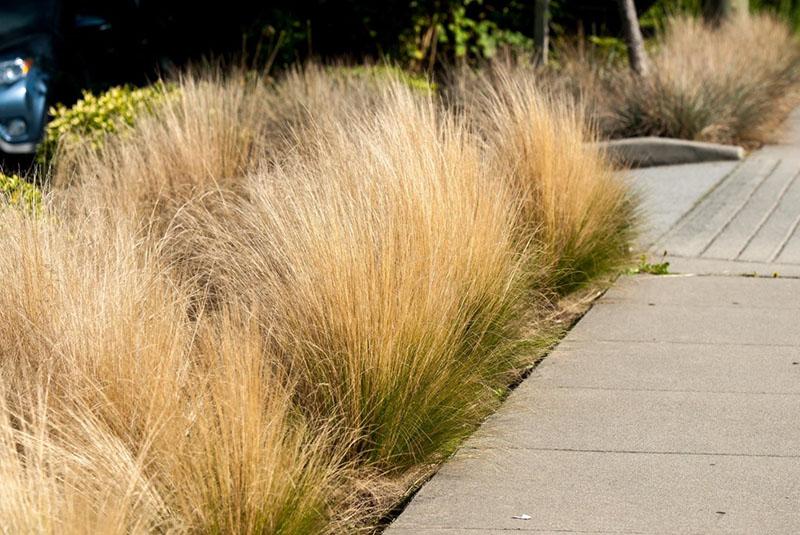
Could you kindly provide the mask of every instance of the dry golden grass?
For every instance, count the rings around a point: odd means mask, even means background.
[[[4,479],[0,523],[19,532],[127,533],[161,530],[245,533],[323,531],[328,524],[327,502],[337,493],[334,481],[347,468],[326,438],[325,421],[312,430],[294,407],[289,386],[278,379],[262,337],[241,312],[191,324],[185,312],[185,301],[157,268],[151,251],[132,239],[133,232],[121,221],[85,220],[59,224],[54,213],[38,217],[5,210],[2,214],[4,255],[0,264],[0,274],[9,282],[0,292],[0,362],[4,395],[0,423],[0,473]]]
[[[244,75],[226,77],[215,72],[202,75],[187,75],[179,81],[179,90],[164,98],[156,114],[142,114],[134,128],[124,128],[120,135],[108,137],[99,150],[90,145],[69,147],[57,161],[52,174],[52,184],[56,189],[68,190],[69,195],[61,195],[78,209],[83,206],[100,207],[109,211],[109,217],[123,216],[145,225],[164,226],[181,202],[212,185],[228,186],[235,184],[253,168],[266,151],[271,109],[267,102],[268,92],[260,79],[247,79]]]
[[[456,85],[454,100],[462,105],[486,140],[488,158],[493,172],[511,185],[515,198],[520,199],[519,223],[542,251],[535,257],[546,280],[540,284],[563,293],[614,269],[627,262],[634,229],[636,203],[623,179],[615,173],[608,157],[591,144],[596,135],[583,110],[573,99],[542,87],[540,75],[535,68],[499,62],[478,74],[465,74],[467,81]]]
[[[250,180],[247,197],[225,210],[188,209],[181,215],[175,248],[185,257],[175,262],[186,267],[199,260],[196,276],[211,283],[219,300],[243,294],[266,308],[265,315],[298,378],[303,408],[318,415],[335,415],[344,428],[359,431],[358,454],[390,466],[404,466],[419,462],[468,430],[513,365],[506,351],[512,314],[519,303],[524,275],[515,233],[513,203],[503,185],[487,180],[479,149],[459,123],[440,116],[431,98],[421,98],[398,84],[388,89],[380,106],[314,133],[304,155],[286,159],[280,167],[262,170]]]
[[[0,412],[0,475],[2,482],[0,493],[0,520],[7,531],[13,533],[145,533],[164,527],[168,514],[167,506],[144,475],[142,458],[137,456],[97,419],[92,409],[73,401],[70,410],[57,411],[48,406],[53,396],[43,387],[37,394],[21,395],[4,386]]]
[[[85,206],[106,209],[109,217],[126,217],[159,237],[177,210],[188,200],[211,189],[237,189],[247,176],[263,166],[280,159],[287,153],[304,150],[305,130],[313,124],[332,123],[354,110],[369,110],[380,96],[377,82],[342,69],[310,64],[289,70],[276,82],[252,72],[238,71],[224,73],[215,69],[184,74],[176,83],[178,90],[166,93],[155,114],[141,114],[133,128],[121,126],[121,133],[107,137],[100,149],[87,144],[62,150],[51,171],[50,183],[61,192],[58,200],[69,211],[79,211]]]
[[[184,436],[175,436],[172,449],[158,452],[156,478],[166,477],[182,529],[215,533],[319,533],[332,529],[330,505],[336,497],[341,501],[347,496],[339,487],[349,470],[342,458],[344,452],[333,443],[327,423],[323,418],[310,422],[300,414],[294,402],[292,384],[283,381],[280,366],[267,348],[261,331],[252,319],[241,319],[240,312],[223,314],[199,328],[195,353],[198,390],[188,395],[189,407],[179,428]]]
[[[160,117],[146,117],[97,151],[76,149],[56,172],[56,185],[39,214],[0,207],[0,275],[6,283],[0,290],[0,469],[0,524],[35,532],[125,532],[312,533],[353,531],[369,524],[387,505],[379,494],[392,486],[376,479],[398,478],[421,463],[439,460],[495,406],[512,375],[528,359],[520,340],[545,336],[526,322],[552,309],[552,296],[613,268],[625,258],[631,225],[627,194],[610,173],[605,159],[583,143],[587,132],[577,111],[540,95],[528,80],[506,73],[481,87],[470,105],[487,114],[484,122],[450,112],[433,94],[408,87],[398,76],[367,80],[313,66],[292,71],[272,86],[241,75],[186,77]]]
[[[692,18],[676,18],[670,22],[655,51],[651,76],[644,81],[620,72],[608,89],[610,95],[604,127],[610,137],[652,135],[728,143],[740,143],[748,146],[759,145],[774,140],[778,125],[800,100],[800,44],[785,23],[765,14],[746,17],[734,17],[716,29]]]
[[[558,297],[625,264],[636,221],[635,199],[590,142],[596,137],[583,109],[587,102],[609,134],[651,134],[752,143],[765,140],[795,97],[799,63],[796,44],[780,24],[764,17],[741,20],[714,31],[690,20],[674,20],[654,56],[655,75],[643,84],[615,71],[564,67],[563,72],[589,73],[575,84],[536,69],[498,64],[483,72],[456,74],[447,105],[390,71],[377,77],[312,65],[292,70],[273,83],[246,73],[186,75],[156,114],[107,139],[103,149],[72,147],[54,169],[53,189],[40,213],[0,207],[0,429],[0,525],[24,533],[317,533],[354,531],[368,525],[388,507],[384,494],[422,463],[438,461],[494,407],[513,374],[529,357],[522,342],[547,335],[534,320],[548,314]]]
[[[774,141],[788,112],[800,103],[800,42],[785,23],[769,15],[761,14],[733,18],[718,26],[709,25],[696,18],[680,16],[669,19],[663,31],[650,42],[652,71],[646,79],[634,75],[619,55],[586,43],[559,42],[555,61],[546,68],[521,65],[523,69],[535,74],[540,86],[550,93],[578,104],[597,125],[599,134],[605,138],[654,136],[737,144],[753,147]]]

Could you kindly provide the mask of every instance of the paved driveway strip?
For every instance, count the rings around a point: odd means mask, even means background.
[[[800,258],[796,254],[800,241],[800,114],[795,113],[790,124],[790,142],[767,148],[739,164],[684,166],[645,171],[640,176],[652,186],[644,201],[657,218],[644,238],[654,251],[671,248],[679,270],[703,275],[625,276],[607,292],[523,384],[416,496],[387,532],[394,535],[415,535],[525,532],[536,533],[800,533],[800,278]],[[752,278],[728,276],[751,270],[760,273],[777,273],[788,278]],[[687,186],[652,182],[671,177]],[[693,172],[704,178],[700,184],[690,184]]]

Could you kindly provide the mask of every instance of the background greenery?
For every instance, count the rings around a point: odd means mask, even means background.
[[[417,69],[432,69],[438,64],[448,64],[490,57],[505,47],[524,50],[531,50],[534,24],[534,2],[517,0],[389,0],[385,2],[306,0],[273,4],[257,14],[243,31],[246,56],[256,62],[274,61],[287,63],[310,56],[360,59],[390,57]],[[621,36],[615,0],[551,0],[551,31],[555,37],[593,36],[614,38]],[[677,13],[700,14],[702,0],[640,0],[636,2],[644,32],[651,33],[662,27],[667,17]],[[800,0],[751,0],[752,11],[771,11],[790,22],[795,29],[800,28]]]

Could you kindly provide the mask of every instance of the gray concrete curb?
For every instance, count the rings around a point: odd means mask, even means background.
[[[598,146],[605,151],[617,162],[633,167],[643,167],[730,160],[742,160],[745,155],[745,150],[741,146],[728,145],[655,137],[639,137],[598,142]]]

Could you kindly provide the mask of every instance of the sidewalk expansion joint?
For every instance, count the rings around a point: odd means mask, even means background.
[[[723,390],[678,389],[658,388],[621,388],[609,387],[587,386],[565,385],[548,386],[544,385],[537,385],[537,391],[544,391],[583,390],[613,392],[617,391],[622,392],[674,393],[707,394],[732,395],[775,396],[800,396],[800,392],[782,392]]]
[[[701,309],[705,310],[710,309],[722,309],[741,310],[745,309],[754,310],[798,310],[800,313],[800,305],[784,307],[780,307],[763,305],[737,304],[738,305],[724,303],[707,305],[694,303],[690,304],[671,303],[667,302],[659,303],[657,302],[653,304],[636,301],[625,301],[623,297],[613,301],[609,298],[604,300],[599,300],[593,305],[594,307],[613,306],[630,306],[671,308],[690,309]]]
[[[496,532],[543,533],[553,533],[603,535],[665,535],[670,532],[640,531],[622,531],[592,530],[588,531],[584,530],[542,528],[505,528],[463,527],[453,528],[434,525],[413,524],[406,526],[398,526],[393,529],[399,533],[406,531],[413,533],[422,530],[435,530],[440,533],[455,532],[453,533],[470,532],[486,533],[487,531]]]
[[[464,445],[460,451],[479,451],[500,450],[551,452],[574,453],[589,453],[635,455],[672,456],[722,457],[741,458],[800,459],[800,453],[796,455],[782,454],[770,454],[718,452],[665,451],[653,450],[625,450],[619,449],[615,450],[584,448],[529,447],[513,445],[502,445],[498,442],[497,444],[482,446]]]
[[[599,339],[573,338],[570,342],[595,343],[595,342],[604,343],[647,344],[664,344],[687,345],[715,346],[748,347],[761,347],[798,348],[800,345],[796,344],[776,344],[745,342],[728,343],[720,342],[712,342],[677,340],[665,340],[617,339]]]
[[[800,214],[795,219],[792,225],[784,237],[782,241],[779,246],[775,250],[770,258],[770,262],[771,262],[778,258],[783,252],[786,246],[791,239],[794,235],[800,225]]]

